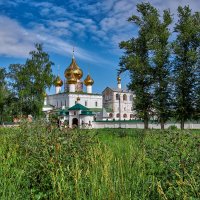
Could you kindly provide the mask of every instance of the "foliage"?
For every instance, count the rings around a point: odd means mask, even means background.
[[[163,22],[161,22],[160,17],[161,16],[157,14],[152,20],[152,27],[154,27],[149,30],[150,31],[151,37],[149,46],[151,54],[151,65],[153,66],[154,70],[153,76],[154,80],[153,87],[154,92],[153,93],[153,108],[155,109],[154,113],[157,117],[161,125],[161,128],[164,129],[164,123],[169,119],[170,115],[170,109],[171,103],[170,94],[170,90],[169,86],[171,81],[170,78],[170,64],[169,60],[170,54],[170,48],[169,39],[170,35],[169,26],[172,22],[172,19],[168,10],[164,10],[163,15]]]
[[[199,13],[192,14],[191,9],[187,6],[183,8],[179,6],[178,9],[178,15],[179,19],[174,29],[177,34],[176,39],[173,44],[173,48],[175,56],[174,64],[175,82],[175,90],[176,106],[175,111],[176,117],[181,123],[181,128],[184,129],[184,122],[187,120],[192,118],[195,112],[195,96],[198,97],[198,90],[195,86],[195,82],[199,84],[196,79],[197,78],[195,75],[200,66],[198,64],[199,59],[200,37],[200,17]]]
[[[129,18],[128,21],[133,22],[139,29],[137,38],[133,38],[127,41],[120,42],[120,48],[125,50],[125,55],[121,57],[120,64],[120,68],[119,72],[121,73],[127,70],[130,72],[131,83],[129,84],[129,88],[135,92],[136,97],[134,101],[135,110],[137,111],[138,117],[144,119],[145,128],[148,128],[148,121],[150,117],[149,114],[151,112],[152,102],[151,86],[153,81],[152,76],[153,71],[149,61],[149,40],[150,38],[149,29],[152,23],[152,19],[155,19],[158,15],[157,10],[148,3],[137,4],[137,10],[141,17],[134,15]]]
[[[25,64],[11,64],[9,68],[10,71],[9,74],[11,81],[13,92],[17,100],[16,103],[20,110],[21,114],[27,114],[25,115],[31,114],[36,117],[42,115],[42,110],[44,99],[44,93],[46,89],[50,87],[53,83],[53,76],[51,67],[53,64],[49,59],[49,57],[47,53],[43,51],[43,48],[41,44],[35,44],[36,50],[30,52],[31,58],[27,60]]]
[[[24,124],[18,128],[5,128],[0,129],[0,138],[1,142],[0,153],[0,199],[88,199],[139,199],[143,200],[150,199],[199,199],[200,195],[198,189],[200,185],[199,168],[199,145],[200,139],[199,131],[189,131],[185,132],[176,130],[161,131],[157,130],[146,131],[134,129],[71,130],[67,132],[62,132],[55,128],[50,129],[45,123],[37,122],[38,123]]]
[[[10,109],[9,110],[10,105],[11,95],[10,91],[8,89],[6,77],[7,74],[5,68],[0,68],[0,123],[1,123],[7,118],[9,118],[9,111]]]
[[[131,82],[127,87],[135,93],[134,106],[139,118],[143,119],[145,124],[145,128],[148,128],[148,122],[151,116],[155,116],[159,121],[163,130],[164,128],[164,123],[172,116],[181,122],[181,128],[184,129],[184,124],[186,120],[195,119],[199,119],[200,107],[200,53],[200,13],[198,12],[193,14],[189,6],[183,8],[179,6],[178,9],[178,21],[174,28],[175,35],[175,40],[170,43],[169,39],[171,32],[168,26],[172,23],[172,19],[168,10],[164,10],[162,17],[158,10],[149,3],[141,3],[137,5],[138,15],[134,15],[129,18],[128,21],[133,23],[138,29],[138,36],[126,41],[122,41],[120,44],[120,48],[125,50],[124,55],[121,57],[119,65],[120,65],[119,73],[129,70]]]
[[[0,68],[0,95],[1,93],[0,98],[0,121],[2,121],[3,116],[4,106],[6,102],[6,98],[4,94],[5,94],[5,79],[6,73],[4,68]]]

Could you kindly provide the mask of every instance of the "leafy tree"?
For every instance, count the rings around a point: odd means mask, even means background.
[[[154,76],[154,85],[153,106],[155,110],[155,113],[159,120],[161,124],[161,129],[164,129],[164,123],[169,119],[170,115],[170,92],[169,88],[170,78],[170,64],[169,60],[170,54],[170,45],[168,41],[169,39],[170,34],[170,30],[168,28],[172,21],[172,19],[169,11],[165,10],[163,14],[163,22],[161,22],[160,17],[157,13],[154,18],[152,20],[152,25],[150,29],[149,28],[150,36],[150,42],[149,46],[151,53],[151,59],[152,63],[151,63],[154,69],[153,78]]]
[[[18,99],[18,104],[22,114],[26,115],[31,114],[36,117],[42,115],[42,110],[44,98],[44,93],[46,88],[50,88],[53,83],[53,76],[51,67],[53,64],[49,59],[49,55],[43,51],[43,48],[41,44],[35,44],[36,50],[30,52],[31,58],[27,60],[24,65],[18,64],[13,64],[9,66],[10,72],[10,77],[12,81],[12,85],[13,91],[15,95]]]
[[[195,83],[197,83],[196,76],[196,71],[199,67],[197,65],[199,58],[200,36],[200,13],[194,13],[193,15],[189,6],[182,7],[178,6],[178,15],[179,19],[174,29],[175,33],[177,33],[177,37],[173,44],[173,48],[175,56],[174,62],[175,84],[175,98],[176,96],[175,113],[176,117],[181,123],[181,129],[184,129],[184,124],[186,120],[190,119],[194,116],[195,110],[195,96],[197,95],[195,91],[196,87],[195,88]]]
[[[198,69],[194,71],[196,71],[196,76],[195,91],[195,99],[194,97],[195,101],[194,106],[195,110],[194,117],[195,120],[200,120],[200,59],[199,62],[196,66],[197,68]]]
[[[157,20],[159,16],[157,10],[152,6],[148,3],[142,3],[137,5],[137,10],[140,14],[139,16],[133,15],[127,20],[134,23],[139,29],[137,38],[133,38],[127,41],[120,42],[120,48],[125,50],[125,55],[121,57],[120,63],[120,67],[119,74],[127,70],[130,72],[131,83],[128,85],[129,89],[134,90],[136,97],[134,101],[134,105],[139,117],[143,119],[145,128],[146,130],[148,127],[148,123],[152,109],[152,97],[153,69],[151,65],[150,58],[150,42],[152,38],[152,30],[155,25],[154,20]]]
[[[5,68],[1,68],[0,66],[0,122],[4,121],[3,120],[3,117],[5,109],[7,97],[8,93],[7,95],[6,83],[6,79],[5,81],[6,76],[6,72]]]

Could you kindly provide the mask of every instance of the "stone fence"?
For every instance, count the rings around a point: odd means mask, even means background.
[[[92,124],[92,128],[98,129],[99,128],[120,128],[118,127],[125,128],[133,128],[144,129],[144,124],[143,122],[119,121],[93,121]],[[192,123],[185,123],[184,129],[200,129],[200,123],[190,122]],[[160,124],[154,123],[149,123],[149,129],[161,129]],[[180,129],[180,123],[166,123],[165,125],[165,129],[167,129],[172,126],[175,126]]]

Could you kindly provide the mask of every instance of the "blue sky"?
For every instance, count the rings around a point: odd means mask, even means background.
[[[0,66],[7,67],[11,64],[16,63],[24,63],[30,51],[34,49],[34,43],[43,43],[45,51],[49,53],[51,59],[55,64],[53,71],[56,75],[58,72],[58,64],[60,67],[60,76],[64,80],[64,71],[69,65],[71,61],[73,46],[75,47],[75,57],[79,66],[83,69],[85,79],[89,71],[95,82],[93,88],[93,92],[102,92],[105,86],[116,87],[116,76],[118,67],[119,59],[122,54],[118,47],[119,42],[137,36],[137,29],[131,24],[127,22],[127,18],[133,14],[136,14],[136,4],[142,2],[137,0],[101,0],[97,1],[93,0],[42,0],[38,1],[24,0],[0,0]],[[168,8],[174,13],[179,5],[189,5],[195,11],[200,11],[200,5],[199,0],[170,0],[166,1],[158,0],[152,0],[151,3],[161,11]],[[129,75],[126,73],[122,75],[122,85],[124,88],[129,81]],[[50,89],[51,94],[55,89]],[[176,16],[173,17],[176,21]]]

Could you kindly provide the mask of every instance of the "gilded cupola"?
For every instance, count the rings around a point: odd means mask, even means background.
[[[54,85],[57,87],[61,87],[63,85],[63,81],[61,80],[59,76],[58,75],[54,81]]]
[[[77,82],[77,80],[74,74],[75,73],[71,73],[67,80],[67,83],[70,84],[76,84]]]
[[[121,79],[119,75],[117,78],[118,85],[119,84],[121,83]]]
[[[84,83],[86,86],[93,85],[94,84],[94,80],[91,78],[89,74],[88,74],[85,80],[84,79]]]
[[[70,74],[74,74],[75,78],[78,80],[80,80],[82,78],[83,74],[82,70],[80,69],[76,62],[74,57],[73,56],[72,61],[70,65],[65,71],[65,76],[67,79],[72,75]]]

